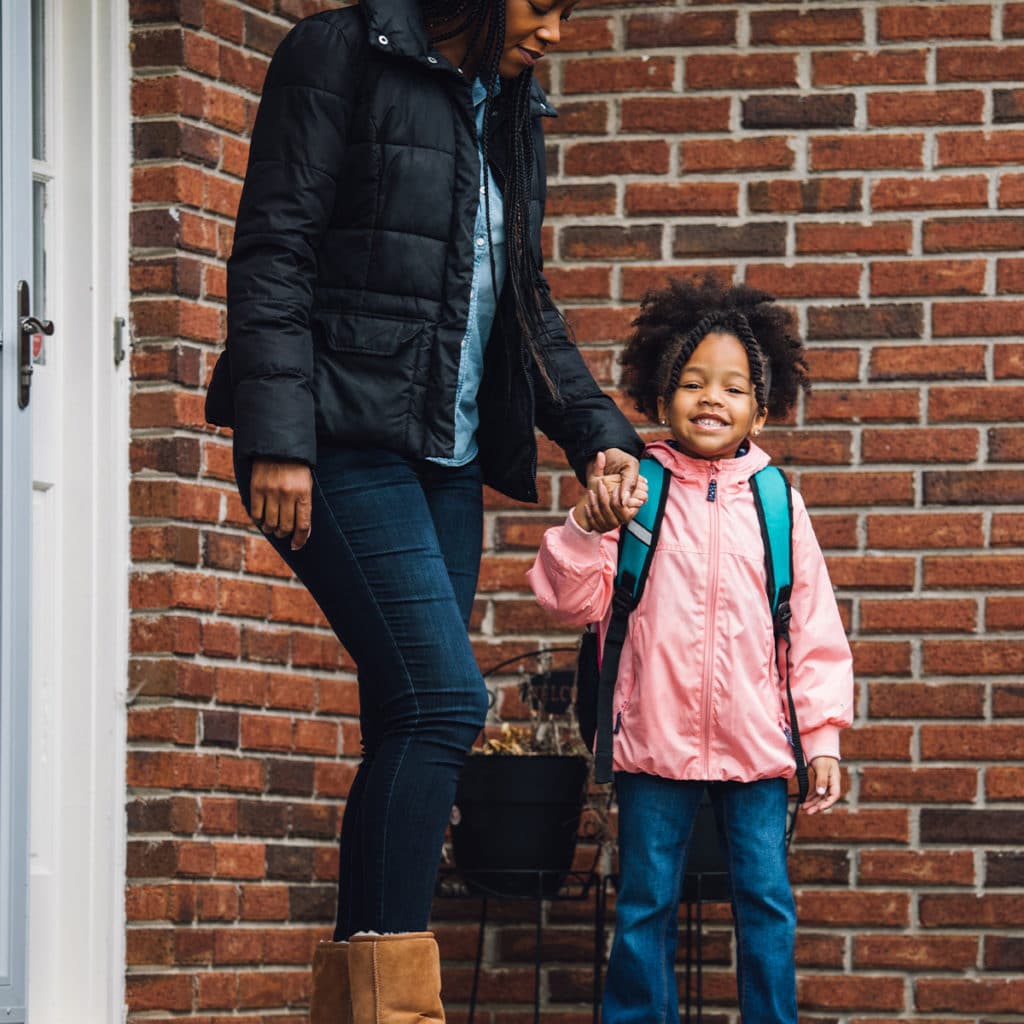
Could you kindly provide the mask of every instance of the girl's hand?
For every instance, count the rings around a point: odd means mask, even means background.
[[[250,515],[264,533],[282,539],[290,536],[292,551],[301,549],[308,540],[311,528],[312,478],[309,466],[301,462],[257,458],[253,462],[250,484]]]
[[[803,806],[804,812],[811,814],[828,809],[838,800],[841,794],[841,776],[838,759],[831,757],[821,756],[813,759],[810,764],[813,778],[809,795]]]

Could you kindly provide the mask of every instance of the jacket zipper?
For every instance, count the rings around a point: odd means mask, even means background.
[[[705,634],[704,668],[702,682],[703,739],[702,748],[703,778],[710,779],[711,704],[716,628],[715,624],[719,578],[719,504],[717,500],[717,464],[712,462],[710,467],[711,477],[708,485],[707,500],[713,507],[709,510],[710,542],[708,584],[708,613]]]

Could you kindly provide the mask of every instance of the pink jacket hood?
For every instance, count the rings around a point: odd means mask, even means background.
[[[796,769],[789,737],[785,684],[779,673],[766,586],[765,555],[749,478],[771,461],[757,445],[739,458],[709,461],[689,457],[667,442],[656,442],[646,450],[673,474],[659,540],[641,602],[631,615],[617,678],[614,707],[618,726],[614,749],[614,769],[685,780],[744,781],[792,775]],[[825,564],[801,497],[793,492],[793,575],[790,674],[800,733],[808,760],[821,755],[839,756],[839,730],[851,723],[853,688],[852,659]],[[562,621],[576,626],[599,621],[602,637],[609,618],[616,563],[618,530],[603,535],[582,530],[570,514],[564,524],[547,531],[528,578],[540,604]]]

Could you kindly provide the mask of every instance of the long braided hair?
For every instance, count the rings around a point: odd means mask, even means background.
[[[548,372],[541,339],[552,332],[545,313],[569,333],[569,329],[543,284],[538,259],[531,244],[530,206],[535,159],[530,99],[533,81],[532,68],[527,68],[514,79],[501,84],[509,110],[507,148],[509,159],[503,196],[509,283],[512,289],[516,318],[530,354],[552,398],[558,399],[558,388]],[[481,53],[478,75],[487,89],[484,114],[483,157],[486,168],[492,144],[493,122],[491,115],[499,90],[499,66],[504,46],[506,21],[505,0],[420,0],[424,20],[433,45],[468,33],[466,54]],[[487,224],[492,283],[497,282],[489,217]],[[484,201],[490,209],[490,174],[484,173]]]
[[[775,303],[772,295],[743,285],[726,287],[709,275],[700,284],[672,279],[664,289],[647,293],[642,299],[640,315],[633,321],[634,331],[619,359],[624,367],[623,385],[639,411],[657,423],[657,398],[671,400],[686,362],[706,335],[716,330],[734,335],[747,351],[751,380],[759,409],[781,418],[795,405],[801,391],[811,391],[803,345],[798,339],[795,322],[789,311]]]

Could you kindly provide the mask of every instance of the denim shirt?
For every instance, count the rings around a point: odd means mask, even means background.
[[[462,344],[455,405],[455,444],[452,458],[437,458],[429,460],[443,465],[460,466],[471,462],[478,453],[477,436],[479,421],[477,397],[483,373],[484,351],[489,338],[506,272],[506,250],[503,197],[484,159],[482,143],[486,88],[480,79],[473,81],[472,92],[480,157],[480,174],[479,199],[474,230],[474,263],[466,332]],[[489,213],[496,279],[492,282],[488,243],[487,219]],[[485,207],[484,173],[488,175],[489,211]]]

